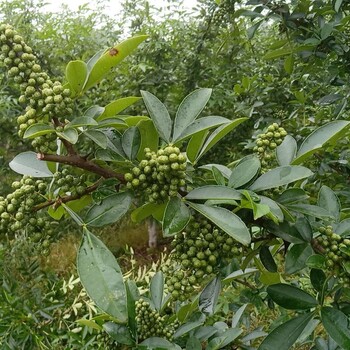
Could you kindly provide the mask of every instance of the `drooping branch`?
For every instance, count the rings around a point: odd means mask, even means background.
[[[116,172],[110,169],[103,168],[92,162],[76,154],[72,155],[59,155],[55,154],[37,153],[37,160],[50,161],[58,163],[70,165],[86,170],[101,176],[105,178],[117,178],[120,182],[125,183],[124,175]]]

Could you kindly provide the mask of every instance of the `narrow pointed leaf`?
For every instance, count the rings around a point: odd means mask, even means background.
[[[125,323],[127,320],[126,293],[122,272],[114,256],[103,243],[94,235],[86,229],[84,229],[83,239],[78,253],[77,266],[80,279],[89,296],[101,310],[113,316],[120,322]]]
[[[104,107],[104,112],[96,119],[99,120],[103,120],[115,116],[130,106],[137,102],[142,98],[140,97],[125,97],[127,98],[122,98],[114,101],[110,103]]]
[[[76,129],[72,128],[68,128],[61,132],[57,132],[57,135],[61,138],[65,139],[66,140],[72,144],[76,144],[78,140],[79,136],[79,135]]]
[[[215,185],[208,185],[201,187],[197,188],[188,193],[185,198],[189,200],[223,200],[221,199],[230,200],[239,200],[242,198],[242,194],[238,191],[234,189],[225,186]]]
[[[280,166],[289,165],[291,164],[296,155],[297,149],[297,143],[295,139],[291,136],[287,135],[283,141],[282,144],[278,146],[276,150],[276,154],[277,160]]]
[[[233,238],[239,242],[245,245],[249,244],[251,240],[250,234],[248,229],[245,224],[238,216],[226,209],[218,207],[210,207],[205,205],[188,202],[191,207],[206,217],[225,232]]]
[[[158,312],[161,310],[163,303],[164,282],[164,276],[162,271],[158,271],[152,278],[150,287],[151,299],[155,307]]]
[[[258,158],[253,156],[249,156],[242,159],[232,171],[229,181],[228,185],[229,187],[238,188],[250,182],[257,174],[260,169],[260,162]]]
[[[325,186],[322,186],[319,192],[318,201],[318,206],[323,208],[327,210],[336,220],[338,223],[340,216],[340,211],[341,207],[339,199],[332,189],[324,185]]]
[[[204,313],[206,313],[210,315],[214,314],[215,309],[221,289],[221,281],[220,277],[216,277],[206,285],[206,286],[200,294],[199,299],[199,310]]]
[[[90,126],[94,126],[98,125],[97,121],[90,117],[84,116],[82,117],[78,117],[73,119],[68,125],[68,127],[79,127]]]
[[[135,159],[139,151],[141,142],[141,135],[138,128],[136,127],[129,127],[124,133],[122,137],[122,146],[125,153],[128,158],[128,159],[133,160]]]
[[[177,197],[172,197],[169,201],[166,207],[162,223],[163,232],[164,236],[172,236],[181,231],[185,228],[189,221],[191,216],[190,210],[187,206],[181,199]]]
[[[193,135],[189,141],[186,150],[186,154],[189,161],[193,164],[194,164],[208,134],[209,130],[203,130]]]
[[[168,143],[170,142],[170,138],[172,129],[172,121],[168,112],[165,106],[157,97],[150,93],[146,91],[140,91],[149,114],[161,138]]]
[[[306,244],[296,244],[291,247],[288,251],[286,255],[286,257],[285,268],[287,273],[292,274],[306,267],[306,262],[311,255],[313,254],[313,250],[310,244],[308,243],[304,243]]]
[[[103,54],[96,57],[96,60],[89,65],[93,67],[91,67],[88,78],[84,87],[84,92],[90,88],[94,85],[100,82],[105,75],[114,67],[137,48],[139,44],[143,42],[148,37],[145,35],[141,35],[130,38],[115,46],[106,50]]]
[[[328,333],[337,344],[344,349],[350,349],[350,331],[348,317],[342,312],[334,308],[330,307],[323,307],[321,310],[321,317],[322,323]]]
[[[137,126],[139,130],[141,138],[141,142],[138,154],[137,153],[137,158],[141,160],[145,158],[145,153],[143,149],[148,148],[152,151],[156,151],[158,148],[159,141],[159,137],[156,129],[153,122],[149,119],[150,120],[146,120],[140,121],[137,125]]]
[[[301,145],[297,153],[296,157],[291,164],[300,164],[306,159],[318,150],[322,148],[326,143],[330,142],[335,141],[344,135],[344,131],[349,127],[350,121],[338,120],[326,124],[318,128],[309,135],[304,141]]]
[[[103,199],[100,204],[94,204],[88,211],[86,215],[85,221],[87,225],[94,227],[99,227],[116,222],[124,215],[126,214],[129,209],[131,204],[132,196],[127,192],[119,192],[121,193],[114,194]]]
[[[314,174],[309,169],[302,166],[282,166],[273,169],[260,176],[249,188],[250,190],[255,191],[260,191],[285,185],[308,177]]]
[[[258,350],[270,350],[274,349],[283,350],[288,350],[292,347],[309,322],[313,317],[313,313],[308,313],[297,317],[290,320],[284,323],[273,330],[264,340],[259,346]]]
[[[197,159],[197,160],[201,157],[207,152],[217,143],[225,136],[243,122],[247,120],[249,118],[238,118],[217,128],[208,138],[203,147]]]
[[[262,246],[259,252],[259,256],[262,263],[266,269],[270,272],[277,272],[277,266],[269,249],[267,246]]]
[[[35,138],[39,136],[49,134],[55,132],[54,126],[45,124],[39,123],[38,124],[34,124],[29,126],[25,131],[23,137],[24,139],[28,139]]]
[[[182,134],[185,129],[194,121],[201,112],[207,103],[211,95],[213,89],[202,88],[204,89],[198,89],[189,94],[181,103],[177,111],[174,123],[173,142],[176,142],[178,137]]]
[[[97,130],[86,130],[84,133],[84,135],[91,139],[97,145],[103,149],[106,149],[108,144],[107,136],[106,136],[104,132]]]

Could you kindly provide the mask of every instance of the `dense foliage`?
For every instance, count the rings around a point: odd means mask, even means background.
[[[116,29],[110,17],[82,6],[78,15],[67,10],[57,15],[37,11],[44,3],[14,2],[1,4],[3,22],[0,26],[3,118],[9,126],[16,124],[16,134],[12,127],[1,129],[1,146],[11,154],[10,168],[23,177],[1,184],[3,193],[0,199],[0,231],[3,242],[1,272],[3,286],[1,306],[0,343],[4,349],[90,348],[189,349],[288,349],[295,347],[314,349],[349,349],[350,241],[348,158],[348,38],[349,6],[346,1],[208,1],[200,1],[197,10],[188,17],[177,1],[170,1],[162,20],[147,2],[125,2],[120,28]],[[158,222],[171,251],[149,272],[128,273],[98,236],[102,228],[116,223],[127,215],[138,224],[145,220]],[[48,259],[51,244],[64,234],[68,221],[83,232],[77,255],[78,279],[72,277],[68,283],[42,270],[36,258]],[[79,279],[84,288],[75,294],[68,292],[76,287]]]

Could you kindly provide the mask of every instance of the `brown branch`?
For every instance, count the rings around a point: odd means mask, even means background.
[[[324,247],[320,245],[316,239],[312,239],[311,241],[311,245],[314,250],[319,253],[324,254],[326,253],[326,251]]]
[[[49,200],[34,207],[33,210],[35,212],[50,206],[53,206],[54,209],[58,208],[62,203],[66,203],[74,200],[79,199],[85,195],[86,195],[96,190],[101,182],[101,179],[97,181],[97,182],[90,186],[85,189],[84,193],[80,194],[70,195],[68,195],[64,197],[58,197],[54,199],[50,200]]]
[[[94,163],[90,161],[85,159],[79,155],[75,154],[76,155],[59,155],[53,154],[37,153],[37,160],[50,161],[63,164],[71,165],[91,172],[99,175],[105,178],[117,178],[121,183],[125,183],[124,174],[119,174],[110,169],[103,168]]]

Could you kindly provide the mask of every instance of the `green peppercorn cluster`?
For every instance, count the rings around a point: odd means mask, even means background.
[[[177,195],[178,191],[185,183],[186,157],[181,153],[179,148],[168,144],[164,149],[159,149],[156,153],[147,148],[145,150],[145,159],[140,161],[139,166],[134,167],[130,173],[126,173],[125,176],[126,183],[127,188],[132,189],[142,197],[145,196],[147,201],[152,202],[162,202],[169,198]]]
[[[21,230],[25,230],[30,236],[34,237],[36,233],[40,232],[40,240],[42,237],[41,230],[50,235],[52,230],[48,221],[41,218],[37,218],[33,210],[34,206],[45,201],[44,193],[46,193],[47,185],[43,180],[35,180],[28,176],[24,176],[20,181],[16,181],[12,183],[14,191],[5,197],[0,197],[0,233],[9,234],[14,234]]]
[[[54,174],[55,183],[59,189],[60,192],[63,193],[70,192],[72,196],[73,195],[82,195],[85,193],[87,186],[85,183],[86,179],[86,175],[84,174],[80,176],[74,176],[74,175],[70,173],[69,169],[65,168],[61,172],[59,171],[55,173]]]
[[[274,151],[277,147],[279,145],[283,142],[283,140],[287,134],[286,130],[282,127],[281,127],[276,123],[271,124],[273,125],[268,126],[266,133],[260,134],[256,141],[256,145],[254,148],[254,152],[256,152],[258,156],[261,160],[261,162],[263,169],[267,167],[272,159],[274,159]]]
[[[136,303],[136,311],[137,331],[139,340],[141,341],[150,337],[160,337],[172,340],[173,335],[179,325],[175,320],[175,322],[167,323],[167,316],[161,316],[157,311],[152,309],[150,304],[148,301],[140,299]]]
[[[333,231],[332,226],[327,226],[325,227],[320,227],[318,231],[322,234],[316,238],[318,242],[324,249],[326,257],[327,258],[326,263],[327,267],[332,269],[338,274],[340,274],[342,269],[342,264],[350,261],[350,256],[347,254],[341,251],[341,248],[350,249],[350,239],[344,238],[334,232]]]
[[[29,126],[39,122],[47,122],[54,117],[59,119],[72,113],[72,106],[71,93],[69,89],[62,86],[61,82],[51,80],[47,73],[43,72],[41,67],[31,47],[27,45],[23,39],[14,29],[11,25],[5,24],[0,24],[0,30],[1,60],[8,70],[8,76],[16,83],[20,84],[21,95],[19,98],[19,103],[27,105],[25,113],[17,118],[19,136],[22,137]],[[53,149],[53,135],[46,135],[33,141],[33,147],[42,152],[43,150],[48,151]]]
[[[184,232],[176,235],[172,243],[174,249],[171,255],[172,262],[169,267],[165,267],[165,272],[168,277],[167,282],[168,289],[174,299],[184,301],[203,281],[208,276],[215,272],[221,263],[228,263],[233,257],[241,255],[241,249],[231,237],[211,224],[204,218],[200,218],[196,216],[191,219]]]

